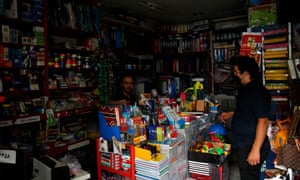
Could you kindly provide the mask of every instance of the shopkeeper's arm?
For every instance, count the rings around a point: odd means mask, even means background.
[[[222,123],[225,123],[227,120],[232,118],[234,113],[235,112],[232,111],[228,112],[222,112],[220,116],[220,119]]]
[[[117,105],[127,105],[128,103],[126,99],[123,99],[119,100],[112,100],[108,103],[110,104]]]
[[[256,165],[260,163],[260,151],[266,137],[267,132],[268,124],[269,119],[267,118],[258,118],[258,122],[256,128],[256,130],[255,139],[250,152],[249,153],[248,158],[247,160],[250,165]]]

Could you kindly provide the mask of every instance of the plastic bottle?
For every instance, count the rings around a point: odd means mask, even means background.
[[[60,68],[64,68],[65,66],[65,55],[66,54],[62,53],[60,55]]]
[[[65,62],[65,67],[70,69],[72,66],[72,62],[69,52],[67,55],[66,64]]]
[[[77,55],[76,54],[72,54],[72,58],[71,56],[72,60],[71,59],[72,63],[72,68],[76,68],[77,64],[78,64],[77,61]]]

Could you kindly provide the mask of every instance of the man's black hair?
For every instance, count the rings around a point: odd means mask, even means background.
[[[254,58],[247,56],[235,56],[237,57],[233,57],[230,61],[230,64],[233,66],[238,66],[240,73],[244,73],[246,70],[250,75],[251,79],[260,80],[260,77],[259,68],[258,64]]]
[[[119,82],[122,83],[125,77],[130,77],[134,80],[135,80],[134,76],[131,74],[121,74],[119,78]]]

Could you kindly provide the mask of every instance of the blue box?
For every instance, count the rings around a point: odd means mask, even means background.
[[[112,140],[112,138],[114,135],[119,142],[121,140],[120,135],[120,127],[118,126],[108,126],[106,122],[105,117],[103,113],[98,111],[99,128],[99,133],[100,137],[102,137],[107,140]]]

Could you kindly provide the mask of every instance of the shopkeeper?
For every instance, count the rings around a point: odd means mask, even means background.
[[[134,80],[133,76],[129,75],[124,75],[120,77],[120,85],[118,89],[116,89],[116,92],[109,104],[120,105],[133,105],[133,104],[137,103],[138,98],[137,98],[134,87]]]

